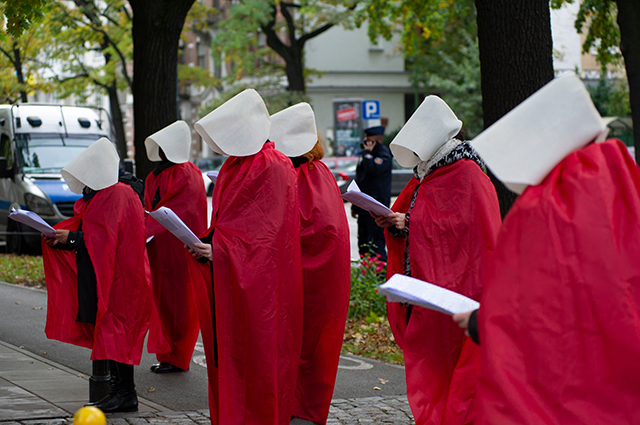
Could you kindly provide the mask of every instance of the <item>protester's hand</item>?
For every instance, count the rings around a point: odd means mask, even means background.
[[[464,329],[468,329],[469,319],[473,311],[469,311],[467,312],[454,314],[453,317],[453,321],[457,323],[460,327]]]
[[[53,238],[59,243],[66,244],[68,240],[68,238],[69,230],[61,229],[55,229]]]
[[[375,146],[376,142],[371,140],[365,140],[363,144],[364,151],[365,150],[372,152]]]
[[[185,245],[191,255],[196,259],[200,258],[205,257],[210,261],[212,261],[212,245],[210,244],[198,243],[194,243],[195,250],[190,248]]]
[[[53,247],[54,246],[59,242],[54,238],[56,237],[51,237],[44,235],[43,235],[45,243],[49,246]]]
[[[386,228],[393,226],[393,224],[387,220],[388,219],[384,216],[378,216],[371,212],[368,213],[374,218],[374,219],[376,223],[379,227]]]
[[[383,217],[384,221],[385,219],[389,224],[389,226],[382,226],[385,227],[389,227],[394,226],[399,230],[404,230],[405,228],[405,220],[406,214],[400,213],[390,213]]]

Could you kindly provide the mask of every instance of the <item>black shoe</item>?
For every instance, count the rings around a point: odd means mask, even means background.
[[[159,364],[155,364],[150,367],[150,370],[155,373],[173,373],[186,371],[183,369],[168,363],[163,362]]]
[[[106,404],[112,398],[116,396],[117,392],[115,391],[110,391],[106,396],[99,400],[94,402],[90,402],[84,405],[86,407],[90,406],[95,407]]]
[[[104,403],[94,405],[105,413],[128,412],[133,412],[138,410],[138,401],[135,389],[130,391],[120,391],[113,397]]]

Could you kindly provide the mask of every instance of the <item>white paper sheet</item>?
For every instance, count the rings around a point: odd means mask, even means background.
[[[207,177],[214,183],[216,182],[218,175],[219,171],[211,171],[206,173]]]
[[[22,223],[39,231],[45,235],[53,238],[54,233],[54,229],[47,223],[37,214],[34,212],[25,210],[17,209],[13,209],[9,216],[13,220]]]
[[[400,274],[396,274],[390,278],[387,282],[379,286],[379,293],[386,295],[387,299],[392,302],[403,302],[423,307],[451,315],[479,309],[480,304],[476,301],[460,294],[427,282]]]
[[[340,196],[349,202],[367,211],[369,211],[378,216],[384,216],[392,212],[390,209],[372,197],[360,191],[360,190],[354,179],[348,187],[346,192]]]
[[[195,249],[193,244],[201,241],[170,208],[164,207],[160,207],[153,212],[145,211],[170,232],[184,243],[191,248]]]

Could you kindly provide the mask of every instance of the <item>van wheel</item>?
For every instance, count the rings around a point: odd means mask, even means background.
[[[23,254],[26,247],[26,243],[22,235],[19,234],[20,228],[18,224],[11,220],[10,219],[7,229],[8,234],[6,240],[6,248],[8,253],[19,254]]]

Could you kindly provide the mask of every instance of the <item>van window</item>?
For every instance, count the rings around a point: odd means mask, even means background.
[[[99,137],[67,137],[59,135],[40,135],[18,134],[16,137],[16,144],[18,161],[24,173],[31,174],[59,173],[64,166],[86,149],[91,144],[96,141]]]
[[[11,148],[11,141],[8,136],[3,134],[0,140],[0,157],[5,157],[6,159],[7,169],[11,169],[13,166],[13,160],[14,160]]]

